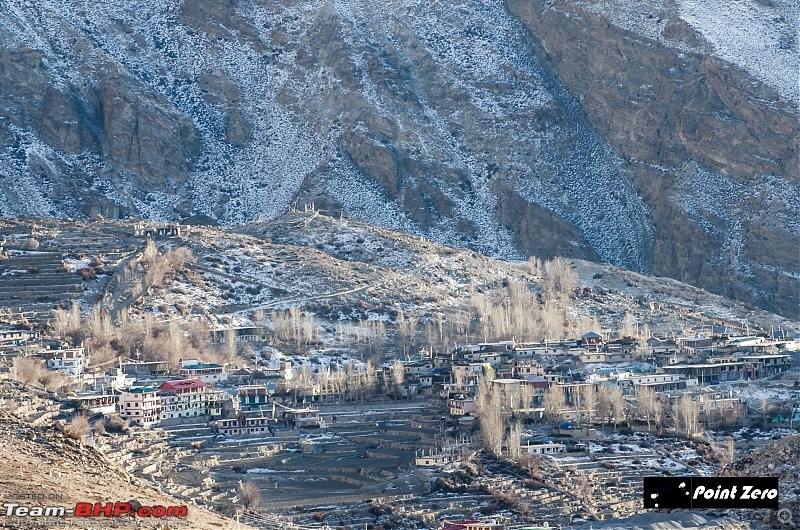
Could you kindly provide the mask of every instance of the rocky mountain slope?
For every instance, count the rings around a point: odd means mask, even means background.
[[[788,78],[796,64],[796,10],[788,0],[742,0],[715,11],[690,0],[651,0],[643,10],[623,1],[453,1],[299,0],[275,4],[248,0],[88,3],[71,0],[9,0],[0,18],[0,180],[0,214],[140,216],[163,220],[203,215],[226,224],[279,216],[295,201],[312,199],[329,213],[347,212],[352,217],[501,257],[562,256],[611,262],[641,272],[657,272],[796,317],[798,305],[797,207],[797,88]],[[742,48],[714,23],[732,20],[751,47]]]
[[[497,260],[469,250],[444,246],[408,234],[355,221],[334,219],[323,215],[287,214],[274,220],[227,227],[187,227],[179,238],[158,238],[162,255],[169,247],[184,246],[192,252],[194,262],[154,285],[140,265],[146,241],[131,221],[64,221],[52,219],[0,220],[0,226],[8,235],[5,258],[0,260],[0,292],[6,294],[0,305],[0,321],[17,321],[22,314],[31,322],[51,319],[54,303],[67,307],[74,301],[86,309],[98,304],[115,315],[123,308],[169,318],[207,316],[221,324],[226,321],[253,326],[252,317],[259,310],[269,313],[295,307],[316,316],[320,325],[331,330],[338,323],[381,320],[392,330],[400,312],[434,326],[442,320],[449,336],[465,341],[463,333],[475,315],[476,298],[486,297],[496,301],[508,296],[508,288],[516,283],[542,294],[547,275],[530,262]],[[566,318],[569,337],[595,328],[618,329],[628,312],[639,325],[647,324],[659,337],[706,332],[711,325],[724,324],[766,330],[783,328],[791,336],[800,329],[800,322],[747,306],[672,279],[644,275],[606,264],[573,259],[578,285]],[[78,272],[101,255],[103,264],[95,277],[82,280]],[[543,308],[538,293],[528,313],[536,316]],[[31,252],[28,242],[30,233],[35,233],[40,246]],[[498,339],[509,338],[499,331]]]

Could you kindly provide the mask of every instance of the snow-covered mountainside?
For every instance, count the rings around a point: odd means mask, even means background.
[[[275,218],[296,201],[314,200],[324,210],[505,258],[558,255],[609,262],[641,272],[667,275],[778,311],[796,312],[799,264],[785,244],[798,238],[797,133],[797,87],[781,73],[796,66],[797,44],[789,30],[797,16],[789,1],[765,3],[741,0],[733,7],[711,11],[701,2],[649,0],[642,11],[631,2],[496,0],[297,0],[281,2],[250,0],[85,2],[78,0],[6,0],[0,19],[0,214],[140,216],[159,220],[209,218],[225,224]],[[732,27],[760,44],[747,48],[714,25],[714,15],[738,19]],[[778,49],[768,62],[752,58]]]

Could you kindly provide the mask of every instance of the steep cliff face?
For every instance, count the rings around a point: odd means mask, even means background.
[[[797,314],[799,285],[797,273],[800,257],[796,197],[800,196],[798,146],[797,87],[785,82],[785,76],[798,75],[797,59],[790,56],[779,62],[781,50],[797,48],[782,12],[796,17],[796,9],[780,2],[762,4],[759,16],[772,15],[777,48],[765,51],[764,62],[776,55],[774,71],[765,72],[742,55],[729,57],[739,65],[720,59],[716,51],[726,43],[712,44],[683,18],[695,7],[691,2],[647,2],[633,9],[624,2],[593,2],[509,0],[509,8],[529,27],[554,73],[583,106],[590,121],[623,159],[640,193],[648,202],[655,228],[654,272],[737,298]],[[728,20],[721,16],[717,23],[734,31],[749,20]],[[754,38],[751,47],[769,45]]]
[[[760,70],[754,75],[719,57],[730,48],[710,43],[684,19],[706,21],[706,12],[652,0],[653,28],[626,28],[631,13],[601,10],[594,2],[483,1],[303,0],[276,3],[247,0],[87,3],[76,0],[10,1],[0,20],[0,177],[2,214],[141,216],[163,220],[205,215],[226,224],[280,215],[296,200],[314,199],[326,211],[424,235],[436,241],[510,258],[559,255],[612,262],[638,271],[665,274],[774,309],[796,310],[798,265],[790,243],[797,240],[797,149],[786,140],[797,135],[790,88]]]

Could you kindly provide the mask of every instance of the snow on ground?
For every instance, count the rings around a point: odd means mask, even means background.
[[[715,48],[720,57],[738,66],[774,89],[784,98],[796,104],[800,103],[800,94],[798,86],[798,73],[800,69],[800,48],[798,42],[798,24],[800,20],[800,4],[795,0],[774,0],[767,2],[755,0],[677,0],[681,17],[703,35]]]
[[[800,68],[800,45],[798,41],[798,25],[800,21],[800,5],[794,0],[677,0],[675,6],[663,0],[644,0],[633,2],[622,0],[588,0],[578,2],[583,7],[610,20],[615,25],[684,52],[703,52],[707,50],[696,49],[697,43],[689,44],[668,36],[664,30],[673,18],[679,17],[704,37],[718,57],[737,66],[772,88],[783,98],[796,104],[800,103],[800,89],[798,75]]]

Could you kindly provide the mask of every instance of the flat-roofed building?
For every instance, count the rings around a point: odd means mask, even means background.
[[[152,387],[135,387],[122,391],[119,396],[118,405],[118,410],[121,418],[128,420],[132,424],[147,427],[160,423],[160,414],[161,402],[156,388]]]
[[[180,368],[179,372],[180,376],[190,379],[199,379],[208,384],[218,383],[228,379],[228,375],[224,370],[222,365],[210,363],[204,363],[197,359],[186,359],[180,361]]]

